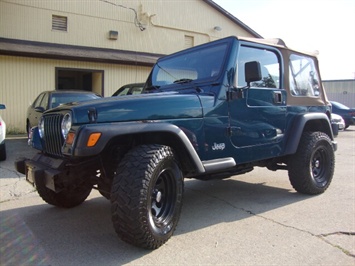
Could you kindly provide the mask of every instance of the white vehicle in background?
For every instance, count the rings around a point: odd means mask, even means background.
[[[331,116],[331,122],[336,124],[338,125],[338,129],[340,130],[344,130],[346,125],[345,126],[345,122],[343,118],[339,115],[332,113]]]
[[[6,150],[5,143],[6,129],[6,125],[2,118],[1,119],[1,114],[0,116],[0,161],[6,160]],[[4,104],[0,104],[0,109],[5,109],[5,105]]]

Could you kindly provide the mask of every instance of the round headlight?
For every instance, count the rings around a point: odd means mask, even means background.
[[[38,128],[39,134],[42,139],[44,138],[44,117],[42,116],[39,121]]]
[[[68,113],[64,115],[61,126],[61,127],[62,134],[64,138],[65,140],[67,136],[71,127],[72,123],[72,121],[70,113]]]

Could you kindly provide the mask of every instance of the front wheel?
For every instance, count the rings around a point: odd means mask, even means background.
[[[290,157],[288,164],[288,172],[290,181],[295,190],[301,193],[313,195],[323,193],[329,186],[333,177],[335,164],[335,156],[331,141],[328,135],[322,132],[305,132],[302,136],[296,154]]]
[[[111,191],[112,215],[112,219],[115,230],[122,240],[137,246],[150,249],[156,249],[165,243],[172,235],[177,225],[180,215],[182,205],[183,189],[183,177],[179,166],[170,147],[161,145],[143,145],[135,148],[128,152],[120,163],[114,177]]]
[[[83,183],[81,186],[75,185],[68,187],[64,188],[59,192],[55,192],[50,189],[46,187],[44,178],[36,178],[35,183],[37,191],[41,198],[47,203],[58,207],[67,208],[71,208],[79,205],[84,202],[89,195],[92,189],[93,188]]]

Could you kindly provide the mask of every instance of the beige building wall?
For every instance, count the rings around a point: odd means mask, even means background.
[[[25,132],[26,128],[26,112],[28,107],[42,91],[50,90],[54,90],[55,86],[55,68],[58,67],[86,69],[104,71],[104,75],[105,93],[106,96],[110,96],[120,87],[125,84],[144,81],[148,76],[150,69],[149,67],[133,66],[125,66],[113,64],[96,63],[72,61],[41,59],[28,58],[24,57],[4,56],[0,56],[0,82],[1,86],[0,97],[0,103],[6,104],[6,110],[2,110],[1,116],[2,116],[7,125],[7,130],[11,133]]]
[[[167,1],[159,0],[107,0],[115,5],[99,0],[0,0],[0,38],[15,40],[39,42],[51,45],[71,45],[82,48],[85,55],[85,47],[99,48],[103,50],[139,52],[153,54],[169,54],[177,51],[231,35],[254,37],[252,32],[241,26],[203,0],[171,0]],[[151,67],[136,66],[133,61],[131,65],[123,65],[111,63],[101,63],[83,59],[63,60],[57,55],[58,59],[44,59],[43,53],[39,56],[32,52],[23,56],[0,54],[0,103],[6,104],[7,109],[0,112],[7,124],[8,131],[15,133],[25,132],[25,125],[26,111],[28,106],[40,92],[55,89],[55,68],[84,69],[102,71],[105,81],[100,85],[100,77],[98,73],[93,74],[93,88],[98,90],[103,86],[102,91],[104,96],[110,96],[116,89],[125,84],[145,81],[150,71]],[[67,17],[67,31],[52,30],[52,15]],[[109,39],[109,31],[118,31],[117,41]],[[135,17],[135,11],[139,22],[144,28],[143,32],[138,26]],[[220,30],[214,30],[217,25]]]
[[[163,54],[169,54],[184,48],[184,39],[185,35],[194,37],[194,45],[200,44],[231,35],[248,36],[253,37],[250,33],[238,26],[229,19],[201,0],[186,0],[150,1],[146,0],[136,1],[132,0],[126,1],[111,0],[110,2],[127,7],[127,8],[116,6],[100,0],[47,0],[43,1],[29,0],[0,0],[0,37],[7,38],[53,43],[126,50]],[[68,18],[68,28],[67,32],[52,30],[52,15],[64,16]],[[134,11],[128,8],[135,9],[139,20],[146,29],[142,32],[134,23],[135,15]],[[110,30],[118,31],[118,40],[107,39]],[[221,31],[214,30],[214,26],[219,26]]]

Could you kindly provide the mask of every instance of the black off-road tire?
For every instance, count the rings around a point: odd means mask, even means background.
[[[327,134],[320,132],[305,132],[302,136],[296,154],[290,157],[288,164],[288,173],[290,181],[294,189],[300,193],[312,195],[323,193],[329,186],[333,178],[335,163],[335,156],[331,141]]]
[[[36,178],[35,182],[37,191],[40,196],[46,203],[59,207],[66,208],[70,208],[75,207],[79,205],[84,202],[89,195],[92,189],[93,188],[89,186],[84,184],[82,186],[70,187],[64,189],[57,193],[53,191],[45,186],[45,180],[43,179]]]
[[[119,165],[113,180],[111,195],[111,208],[113,225],[117,234],[122,240],[139,247],[150,249],[155,249],[161,246],[171,237],[177,225],[180,215],[182,205],[183,191],[183,176],[178,163],[170,147],[161,145],[143,145],[134,148],[127,153]]]

